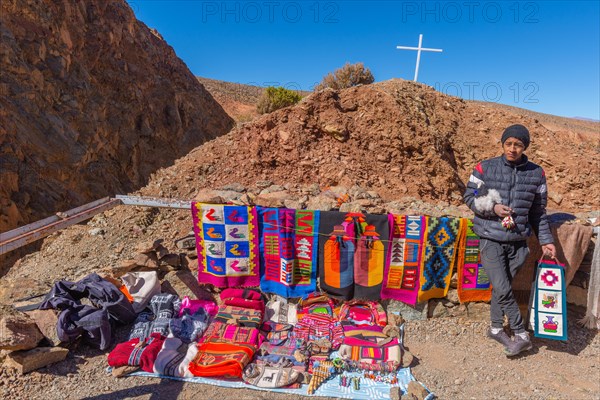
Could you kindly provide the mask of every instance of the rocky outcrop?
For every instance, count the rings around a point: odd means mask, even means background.
[[[600,155],[597,137],[592,139],[582,135],[578,142],[567,132],[550,130],[537,119],[520,113],[518,108],[506,109],[445,95],[423,84],[394,79],[337,91],[329,89],[310,94],[297,104],[259,117],[196,149],[169,168],[157,172],[149,185],[141,190],[143,195],[188,198],[193,188],[219,189],[234,182],[249,187],[264,181],[280,186],[300,184],[315,184],[317,189],[338,186],[350,187],[357,186],[376,191],[387,201],[411,196],[424,201],[445,202],[460,206],[466,182],[478,161],[501,154],[500,136],[506,127],[516,123],[524,124],[531,132],[532,142],[526,153],[532,161],[543,166],[547,175],[550,197],[549,208],[575,212],[593,210],[600,200]],[[329,200],[307,205],[309,209],[330,209]]]
[[[188,153],[193,148],[230,130],[234,122],[196,79],[167,43],[136,18],[125,0],[79,0],[61,1],[39,0],[3,0],[0,4],[0,152],[0,231],[103,196],[130,191],[145,184],[153,171]]]

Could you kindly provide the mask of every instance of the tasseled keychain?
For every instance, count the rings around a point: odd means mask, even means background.
[[[513,230],[516,225],[512,217],[513,216],[508,216],[504,218],[501,223],[504,228],[508,230]]]

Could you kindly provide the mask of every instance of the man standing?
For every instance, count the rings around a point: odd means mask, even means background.
[[[501,140],[503,152],[501,156],[482,161],[475,168],[469,179],[463,200],[475,214],[473,230],[480,238],[480,253],[482,265],[489,277],[492,287],[492,296],[490,313],[491,325],[488,336],[504,345],[506,356],[512,356],[531,349],[532,345],[512,290],[512,280],[523,265],[529,253],[526,240],[531,233],[531,228],[535,232],[545,254],[554,257],[556,252],[546,214],[547,190],[545,173],[541,167],[529,161],[524,152],[530,144],[529,130],[521,125],[512,125],[504,130]],[[506,315],[514,335],[512,340],[503,329],[504,315]]]

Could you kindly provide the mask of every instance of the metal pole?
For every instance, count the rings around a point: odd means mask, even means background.
[[[53,233],[75,224],[91,218],[95,215],[121,204],[121,200],[111,199],[107,197],[68,211],[45,219],[4,233],[0,234],[0,255],[4,254],[23,246],[41,239]]]

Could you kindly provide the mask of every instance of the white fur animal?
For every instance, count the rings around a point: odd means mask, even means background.
[[[487,190],[483,184],[478,185],[478,192],[479,196],[474,198],[474,205],[476,209],[480,212],[484,214],[494,214],[494,205],[502,203],[502,199],[498,191],[494,189]]]

